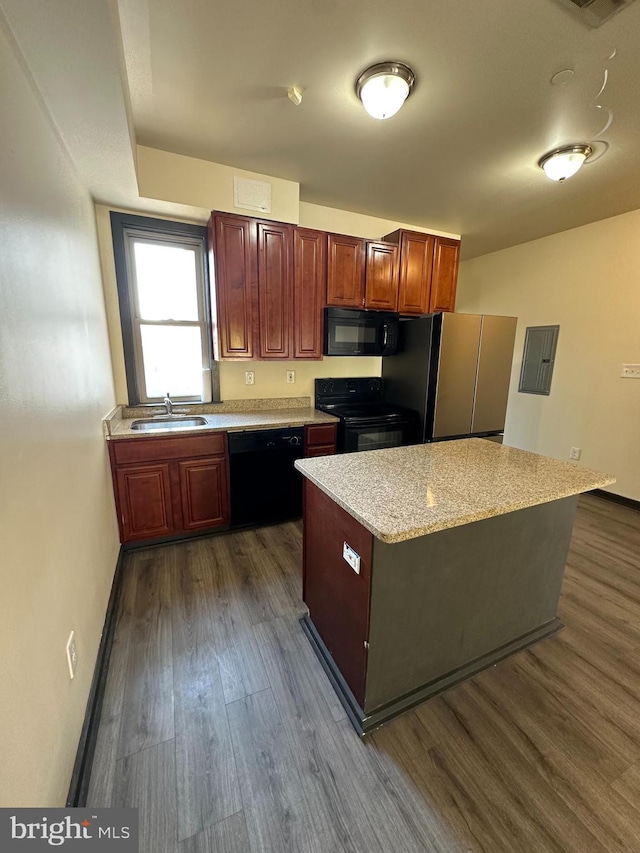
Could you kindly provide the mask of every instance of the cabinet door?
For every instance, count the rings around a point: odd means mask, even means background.
[[[435,237],[435,243],[430,302],[430,312],[438,311],[453,312],[455,308],[455,303],[460,246],[460,242],[454,239]]]
[[[327,236],[325,232],[296,228],[294,234],[294,318],[293,327],[294,357],[302,359],[322,359],[322,352],[323,291],[326,278],[326,250]]]
[[[258,284],[259,306],[260,358],[267,359],[275,358],[290,359],[292,355],[292,232],[291,226],[259,222],[257,226],[258,254]]]
[[[230,518],[229,482],[227,472],[227,461],[225,457],[217,457],[177,462],[178,467],[182,509],[182,528],[187,531],[228,525]]]
[[[116,469],[116,479],[122,538],[122,542],[166,536],[174,532],[174,525],[171,496],[170,467],[167,462],[123,467]]]
[[[339,235],[329,234],[328,239],[328,261],[326,306],[360,308],[364,307],[365,285],[365,241],[358,238]]]
[[[398,299],[398,247],[392,244],[373,242],[368,242],[366,248],[366,289],[365,308],[370,309],[396,311]]]
[[[254,330],[256,275],[255,264],[255,221],[249,218],[217,215],[214,219],[213,238],[213,251],[215,266],[215,289],[217,304],[217,328],[219,339],[219,353],[221,358],[244,359],[254,359]]]
[[[404,231],[401,233],[398,313],[403,314],[426,314],[429,310],[435,237],[430,235]]]

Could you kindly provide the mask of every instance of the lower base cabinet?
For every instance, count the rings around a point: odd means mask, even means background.
[[[229,473],[226,434],[217,433],[209,436],[189,436],[153,439],[137,439],[112,441],[109,445],[121,542],[142,541],[228,527],[230,521]]]
[[[305,440],[304,453],[305,457],[314,457],[321,456],[336,454],[337,424],[310,425],[305,428]]]

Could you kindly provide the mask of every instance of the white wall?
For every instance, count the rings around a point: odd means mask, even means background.
[[[16,57],[0,22],[0,184],[2,191],[0,215],[0,571],[0,806],[64,806],[77,746],[119,546],[106,449],[100,420],[113,405],[114,396],[95,228],[94,209]],[[79,662],[75,680],[69,680],[64,648],[71,628],[76,632]]]
[[[456,310],[518,316],[519,321],[505,434],[506,443],[566,460],[573,445],[582,448],[581,464],[614,474],[619,481],[608,490],[640,501],[640,380],[620,379],[622,363],[640,364],[640,214],[639,210],[461,263]],[[560,324],[558,348],[550,397],[518,393],[518,386],[525,326]]]

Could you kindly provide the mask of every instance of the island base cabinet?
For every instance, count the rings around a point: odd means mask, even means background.
[[[358,703],[364,704],[367,653],[372,537],[358,522],[305,478],[304,485],[304,514],[308,522],[304,526],[303,598],[309,610],[310,619],[321,637],[325,647]],[[345,541],[360,557],[359,573],[355,572],[342,556]]]
[[[302,625],[358,733],[362,735],[420,703],[559,630],[563,626],[556,614],[577,503],[577,495],[393,544],[381,542],[308,480],[305,485],[303,597],[310,611]],[[358,576],[341,556],[345,541],[361,555],[361,568]]]

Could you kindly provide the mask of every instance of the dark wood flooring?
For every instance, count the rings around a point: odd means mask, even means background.
[[[141,853],[290,853],[454,851],[598,853],[640,850],[640,512],[590,496],[581,498],[559,611],[567,629],[397,719],[361,742],[353,731],[301,629],[301,525],[289,524],[141,551],[129,554],[89,795],[91,806],[136,806],[140,809]]]

